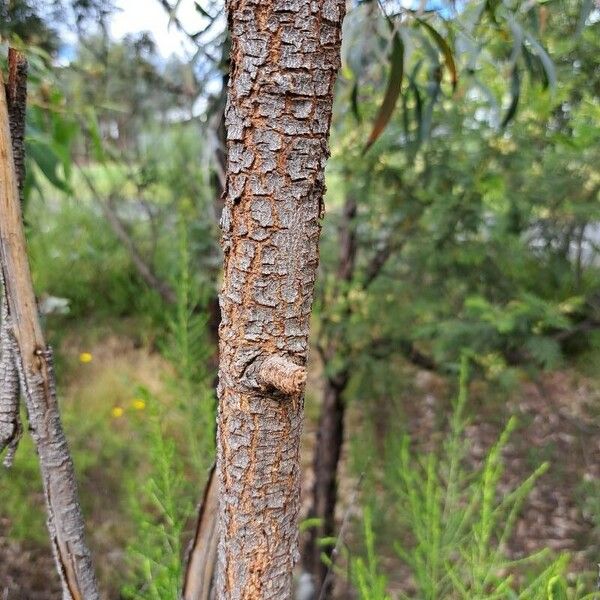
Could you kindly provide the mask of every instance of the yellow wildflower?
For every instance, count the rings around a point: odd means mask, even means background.
[[[122,417],[124,413],[124,409],[122,407],[116,406],[114,408],[113,406],[111,413],[114,418],[118,418]]]
[[[92,361],[93,357],[91,353],[87,352],[82,352],[79,356],[79,361],[84,364],[89,363]]]
[[[144,400],[139,398],[135,398],[134,400],[133,398],[132,404],[133,408],[140,411],[145,409],[146,405],[146,404]]]

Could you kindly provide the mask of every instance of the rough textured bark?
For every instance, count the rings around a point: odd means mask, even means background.
[[[26,404],[31,432],[38,453],[48,513],[47,523],[53,551],[63,586],[63,599],[68,600],[95,600],[99,598],[89,552],[84,540],[82,515],[78,499],[73,466],[60,420],[56,394],[51,351],[46,345],[41,331],[26,250],[16,171],[13,157],[6,96],[0,84],[0,253],[11,325],[15,343],[15,355],[20,385]]]
[[[14,162],[20,199],[23,204],[23,192],[25,177],[25,149],[24,140],[25,134],[27,91],[27,77],[28,67],[27,62],[23,54],[12,48],[8,49],[8,62],[9,70],[6,88],[6,96],[9,115],[9,121]]]
[[[20,396],[18,372],[15,360],[15,345],[11,330],[9,316],[8,301],[6,295],[3,277],[0,275],[1,294],[0,305],[1,318],[0,331],[0,454],[6,449],[6,453],[3,462],[4,466],[9,468],[12,464],[17,447],[22,434],[22,427],[19,412],[19,402]]]
[[[3,277],[0,273],[0,426],[0,454],[6,449],[3,465],[7,467],[11,467],[22,432],[19,411],[20,394],[17,367],[15,359],[15,345],[11,330],[8,303]],[[24,149],[25,116],[27,93],[27,62],[23,55],[12,48],[8,50],[8,64],[9,68],[8,81],[5,88],[12,148],[20,202],[23,203],[23,191],[25,174]]]
[[[19,412],[19,399],[20,395],[18,373],[15,361],[15,344],[12,336],[8,305],[3,278],[0,274],[1,295],[0,304],[1,319],[0,330],[0,454],[6,449],[6,453],[3,462],[4,466],[9,468],[12,464],[17,447],[22,434],[22,427]]]
[[[227,7],[232,42],[230,86],[227,110],[228,164],[223,216],[224,283],[220,299],[221,305],[218,440],[218,470],[220,486],[220,537],[218,555],[217,597],[221,599],[291,599],[292,569],[297,558],[297,522],[299,507],[299,446],[303,413],[303,376],[295,367],[304,369],[307,358],[309,323],[317,265],[328,132],[331,118],[333,90],[339,62],[341,24],[345,7],[344,0],[229,0]],[[277,374],[270,372],[267,362],[277,358]]]

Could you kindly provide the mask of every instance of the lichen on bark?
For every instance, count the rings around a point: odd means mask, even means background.
[[[297,558],[297,522],[299,506],[299,446],[303,414],[303,382],[288,394],[261,384],[261,367],[274,357],[304,368],[307,359],[309,324],[318,259],[318,245],[334,84],[338,68],[344,0],[277,0],[270,2],[255,0],[230,0],[227,5],[232,44],[229,95],[226,113],[228,160],[223,216],[224,281],[220,299],[221,306],[218,441],[218,469],[220,485],[220,528],[217,597],[228,600],[270,598],[280,600],[291,597],[291,574]]]

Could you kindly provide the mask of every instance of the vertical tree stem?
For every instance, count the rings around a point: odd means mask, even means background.
[[[291,596],[292,569],[297,559],[299,496],[299,446],[303,417],[303,392],[308,345],[309,324],[318,259],[318,245],[333,91],[339,62],[344,0],[230,0],[227,5],[232,47],[228,105],[226,111],[228,155],[225,203],[222,219],[224,259],[224,281],[220,299],[221,305],[218,438],[218,471],[220,486],[220,539],[218,553],[217,597],[221,600],[260,599],[288,600]]]
[[[2,78],[0,74],[0,257],[15,345],[15,356],[21,387],[26,404],[30,428],[38,453],[48,513],[47,523],[53,551],[63,586],[63,599],[68,600],[97,600],[99,596],[89,551],[85,542],[83,520],[76,487],[73,465],[59,416],[51,351],[45,344],[39,320],[26,250],[17,177],[13,155],[6,97]]]
[[[9,312],[8,301],[3,277],[0,272],[0,321],[0,454],[6,447],[7,451],[3,463],[7,468],[11,466],[22,432],[19,411],[20,390],[16,359],[16,352]],[[23,205],[23,191],[25,174],[24,151],[25,111],[27,95],[27,62],[24,56],[13,48],[8,49],[8,64],[9,70],[6,94],[12,148],[20,200]]]

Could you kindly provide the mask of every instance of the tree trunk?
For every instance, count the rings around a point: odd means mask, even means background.
[[[312,575],[316,598],[328,598],[331,592],[333,580],[327,578],[328,569],[320,554],[328,550],[319,546],[319,538],[334,537],[336,533],[335,512],[337,497],[337,471],[343,443],[345,407],[342,395],[349,381],[348,373],[343,373],[334,381],[326,378],[318,427],[316,444],[313,457],[314,481],[310,509],[308,517],[321,519],[319,525],[310,529],[303,551],[303,569]]]
[[[299,507],[299,446],[302,423],[309,325],[317,263],[328,132],[331,118],[333,91],[339,60],[344,0],[229,0],[228,13],[232,42],[230,87],[226,118],[228,138],[228,165],[223,216],[224,282],[220,299],[221,305],[218,438],[218,469],[220,488],[220,536],[218,554],[217,597],[222,600],[291,599],[292,570],[297,558],[297,522]]]
[[[20,395],[18,374],[16,360],[16,351],[10,318],[8,300],[3,276],[0,272],[0,303],[0,454],[7,449],[3,463],[8,469],[12,464],[17,447],[22,434],[19,405]],[[23,193],[25,174],[24,147],[25,117],[27,94],[27,62],[24,56],[12,48],[8,50],[8,81],[5,87],[12,150],[20,204],[23,205]]]
[[[302,554],[303,570],[312,575],[312,582],[318,598],[328,598],[331,592],[333,580],[327,577],[328,569],[320,555],[328,550],[319,546],[319,539],[336,536],[335,513],[337,497],[337,472],[344,436],[345,405],[342,397],[350,378],[350,370],[347,363],[338,373],[325,379],[321,409],[313,458],[314,479],[311,502],[308,517],[319,519],[319,525],[310,529]],[[352,282],[355,273],[358,244],[356,229],[357,202],[353,194],[348,194],[344,203],[338,233],[339,247],[338,262],[336,272],[336,282],[343,282],[346,286]],[[344,352],[341,342],[337,336],[332,336],[323,358],[329,362],[338,352]],[[344,316],[349,319],[351,315],[351,309],[347,303]],[[339,292],[347,293],[347,289]]]
[[[11,325],[10,337],[14,340],[13,351],[21,389],[25,400],[31,433],[38,453],[48,514],[47,522],[52,548],[62,583],[64,600],[97,600],[99,596],[89,551],[84,539],[83,519],[78,499],[73,466],[59,416],[51,349],[46,346],[40,326],[27,255],[19,197],[18,180],[12,150],[7,105],[0,75],[0,216],[0,252],[8,310],[8,321]]]

